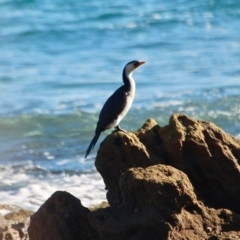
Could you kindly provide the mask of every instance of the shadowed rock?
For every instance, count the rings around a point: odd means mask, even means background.
[[[240,156],[240,141],[222,130],[212,123],[204,121],[197,121],[182,114],[174,114],[170,119],[169,124],[159,130],[159,135],[162,140],[169,157],[171,165],[185,172],[190,179],[199,198],[214,208],[224,207],[240,213],[240,168],[239,164]]]
[[[90,213],[90,222],[100,235],[100,239],[109,240],[113,239],[118,240],[122,239],[133,240],[137,239],[142,240],[149,239],[153,240],[164,239],[174,239],[178,240],[183,239],[224,239],[223,236],[229,236],[230,232],[234,236],[240,236],[240,216],[228,210],[222,209],[217,210],[205,207],[201,202],[197,201],[193,188],[187,176],[182,172],[170,166],[158,165],[145,168],[132,168],[125,172],[120,179],[120,186],[124,200],[122,205],[97,210]]]
[[[81,205],[81,201],[70,194],[66,192],[62,192],[58,191],[53,194],[40,208],[37,212],[32,215],[31,218],[29,229],[28,229],[30,240],[71,240],[75,239],[82,240],[91,240],[98,239],[97,234],[93,229],[88,220],[88,216],[89,210]]]

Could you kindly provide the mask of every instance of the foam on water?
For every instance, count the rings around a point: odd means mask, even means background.
[[[52,173],[44,174],[32,175],[27,174],[23,171],[17,172],[10,168],[1,169],[0,184],[0,194],[1,204],[7,204],[18,205],[24,208],[29,209],[35,211],[56,191],[66,191],[79,198],[84,206],[89,207],[101,203],[102,201],[106,201],[106,196],[105,187],[103,183],[102,179],[99,174],[95,172],[82,174],[72,174],[72,175],[64,173],[58,174],[50,174]]]

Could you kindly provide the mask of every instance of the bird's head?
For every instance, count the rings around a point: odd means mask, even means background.
[[[139,61],[136,60],[132,61],[126,64],[124,69],[125,73],[127,76],[131,74],[134,70],[146,62],[144,61]]]

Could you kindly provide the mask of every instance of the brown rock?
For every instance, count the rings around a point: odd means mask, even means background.
[[[115,206],[122,203],[121,194],[120,190],[118,185],[119,179],[124,172],[128,169],[132,167],[145,167],[159,163],[163,163],[164,161],[160,156],[157,158],[161,151],[160,147],[157,147],[160,140],[157,130],[160,128],[154,120],[149,119],[139,131],[135,133],[114,132],[105,139],[102,143],[97,155],[95,164],[97,169],[102,176],[108,190],[107,197],[108,201],[111,206]]]
[[[37,212],[32,215],[29,229],[28,229],[30,240],[71,240],[76,239],[81,240],[90,240],[99,239],[97,233],[93,229],[89,222],[88,217],[89,210],[81,205],[81,201],[70,194],[66,192],[62,192],[58,191],[53,194],[40,208]]]
[[[240,141],[225,132],[213,124],[208,122],[195,120],[182,114],[173,114],[170,119],[169,124],[161,129],[154,120],[150,119],[145,123],[141,129],[134,133],[115,132],[107,137],[102,143],[96,159],[96,167],[102,176],[106,185],[108,191],[107,196],[110,206],[116,206],[122,203],[122,197],[118,182],[122,174],[127,170],[133,167],[146,167],[160,163],[171,165],[181,170],[187,174],[193,185],[198,198],[205,202],[210,206],[217,208],[228,208],[240,213],[240,184],[240,168],[238,162],[240,159]]]
[[[171,161],[171,165],[185,172],[191,180],[198,197],[211,206],[217,208],[227,208],[240,213],[240,168],[239,164],[240,156],[240,141],[225,132],[212,123],[201,121],[197,121],[182,114],[174,114],[170,119],[169,124],[159,130],[159,135],[162,139],[167,153]]]
[[[228,210],[222,209],[217,210],[205,207],[202,203],[197,201],[193,188],[187,176],[180,171],[170,166],[158,165],[145,168],[133,168],[124,173],[120,179],[124,202],[123,206],[110,207],[94,211],[89,214],[91,224],[99,233],[100,239],[105,240],[117,239],[136,240],[134,239],[143,240],[147,239],[156,240],[161,239],[161,240],[200,239],[217,239],[222,236],[240,235],[240,216]]]
[[[196,240],[213,240],[240,239],[240,187],[239,183],[240,177],[239,167],[240,153],[240,141],[220,129],[212,123],[197,121],[182,114],[173,114],[168,125],[161,129],[154,120],[150,119],[138,131],[133,133],[115,132],[107,137],[102,143],[98,152],[95,165],[102,176],[108,190],[108,198],[110,207],[100,208],[91,212],[82,206],[79,200],[67,193],[57,192],[49,199],[43,205],[31,218],[29,233],[31,240],[65,239],[138,240]]]
[[[168,209],[174,212],[179,212],[184,207],[194,204],[196,201],[196,197],[192,186],[187,176],[182,172],[170,166],[163,165],[159,164],[145,168],[133,168],[124,173],[120,180],[120,188],[121,188],[124,201],[123,202],[125,206],[128,206],[133,209],[145,206],[154,206],[160,209]]]
[[[134,132],[134,133],[142,144],[144,145],[147,150],[149,154],[151,159],[155,159],[156,163],[165,163],[165,160],[167,156],[164,155],[164,151],[165,149],[161,147],[162,145],[161,139],[159,138],[158,133],[160,128],[161,128],[156,122],[154,119],[150,118],[151,119],[148,119],[138,131]],[[161,159],[159,157],[161,156],[165,156]]]
[[[162,240],[167,239],[169,231],[171,227],[165,220],[164,215],[153,207],[140,208],[142,209],[138,211],[130,211],[124,206],[118,206],[116,207],[110,207],[94,211],[89,214],[89,218],[92,225],[98,232],[101,240],[145,240],[147,239],[152,240],[156,239],[157,240],[161,239]]]

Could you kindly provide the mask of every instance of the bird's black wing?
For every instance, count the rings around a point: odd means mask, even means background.
[[[96,131],[98,130],[100,131],[104,131],[106,126],[113,122],[116,118],[123,110],[126,105],[127,101],[126,100],[127,94],[128,92],[125,86],[123,85],[114,92],[108,99],[105,103],[100,113]]]

